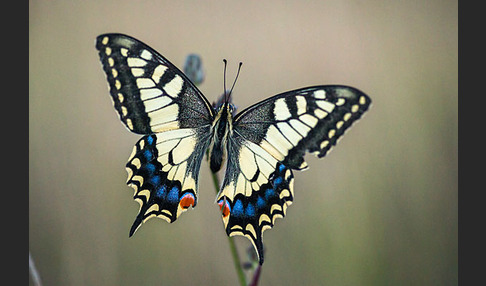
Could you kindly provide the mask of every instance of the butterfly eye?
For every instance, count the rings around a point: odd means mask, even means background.
[[[234,117],[237,108],[236,107],[236,106],[231,103],[229,105],[229,111]]]

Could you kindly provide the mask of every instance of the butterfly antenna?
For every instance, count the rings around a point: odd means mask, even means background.
[[[228,100],[227,94],[226,91],[226,76],[227,60],[225,59],[223,59],[224,65],[224,81],[223,86],[224,84],[224,88],[223,95],[224,93],[225,102],[229,101]]]
[[[243,63],[241,62],[240,61],[238,69],[237,74],[231,88],[229,93],[228,96],[228,102],[231,95],[233,89],[238,78],[241,68],[241,67]]]

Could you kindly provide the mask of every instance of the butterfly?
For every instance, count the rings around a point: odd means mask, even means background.
[[[218,172],[226,162],[225,176],[216,200],[220,208],[227,236],[242,235],[250,240],[258,256],[259,263],[263,265],[263,232],[273,227],[277,218],[283,218],[294,197],[294,181],[293,170],[303,170],[308,168],[303,156],[309,151],[319,157],[324,157],[348,128],[367,111],[371,101],[367,95],[353,87],[338,85],[313,86],[285,92],[266,99],[251,106],[235,115],[235,109],[227,97],[214,107],[184,73],[152,48],[138,40],[124,34],[104,34],[97,37],[96,46],[108,83],[114,106],[121,120],[130,131],[143,136],[135,145],[126,165],[128,175],[127,184],[134,189],[134,199],[141,204],[139,211],[128,235],[133,235],[142,223],[153,217],[161,218],[172,224],[188,208],[197,206],[198,196],[198,178],[202,160],[206,152],[211,172]]]

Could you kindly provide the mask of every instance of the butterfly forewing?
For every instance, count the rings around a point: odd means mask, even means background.
[[[181,128],[193,128],[210,124],[213,116],[213,111],[208,101],[183,73],[161,55],[148,46],[137,40],[125,35],[117,34],[104,34],[97,38],[96,45],[109,85],[111,95],[116,109],[122,121],[130,131],[140,134],[148,134]]]
[[[126,166],[128,174],[127,184],[134,188],[134,199],[141,204],[139,213],[130,231],[130,236],[137,230],[141,223],[152,217],[162,218],[169,222],[175,221],[183,211],[197,204],[197,187],[200,165],[210,140],[210,129],[214,114],[214,111],[207,100],[182,72],[154,50],[136,39],[120,34],[105,34],[97,38],[96,45],[109,85],[110,93],[121,120],[130,131],[140,134],[146,134],[136,144]]]
[[[367,95],[354,88],[346,86],[316,86],[287,92],[277,95],[259,103],[243,111],[235,117],[234,129],[236,133],[260,146],[285,165],[291,168],[300,170],[307,167],[304,158],[305,152],[310,152],[322,158],[336,143],[339,138],[368,108],[371,101]]]

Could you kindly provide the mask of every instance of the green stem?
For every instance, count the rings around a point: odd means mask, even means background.
[[[243,270],[242,266],[233,237],[228,237],[229,244],[234,264],[238,277],[241,286],[246,286],[246,277]],[[218,177],[216,173],[212,173],[213,181],[216,192],[217,194],[219,191],[220,185]]]

